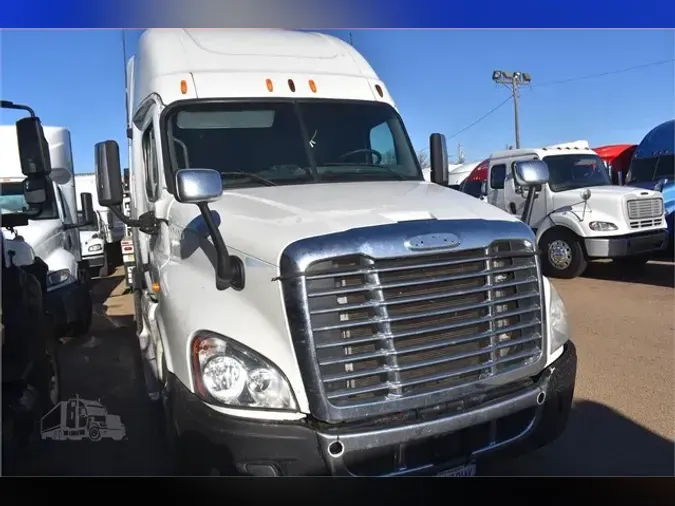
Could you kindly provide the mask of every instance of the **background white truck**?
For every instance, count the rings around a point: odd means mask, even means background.
[[[531,228],[516,217],[447,187],[447,154],[443,135],[431,135],[432,183],[426,182],[403,124],[385,85],[354,47],[330,36],[281,30],[146,30],[127,70],[131,218],[124,217],[119,148],[113,140],[96,145],[99,201],[115,210],[133,229],[137,278],[134,294],[148,394],[163,403],[168,439],[179,463],[193,473],[267,475],[351,475],[474,474],[476,462],[495,456],[501,448],[523,453],[551,441],[565,428],[574,390],[576,358],[561,298],[539,270]],[[546,180],[545,163],[519,164],[520,184],[540,184]]]
[[[93,206],[97,219],[96,224],[80,229],[80,240],[82,248],[82,259],[87,261],[92,275],[102,277],[110,275],[121,260],[120,242],[125,234],[125,224],[107,208],[99,204],[97,198],[94,198]],[[75,174],[76,189],[78,196],[83,193],[90,193],[96,196],[96,183],[95,174]],[[82,206],[78,206],[80,214]]]
[[[653,254],[663,250],[667,244],[667,228],[664,216],[663,199],[659,192],[624,186],[613,186],[604,163],[584,140],[540,148],[526,148],[496,152],[490,156],[487,189],[488,202],[516,216],[522,215],[527,194],[516,183],[513,176],[513,164],[518,161],[543,160],[549,166],[550,180],[543,185],[533,206],[530,222],[536,234],[545,274],[552,277],[575,278],[583,273],[589,261],[596,259],[612,259],[632,268],[645,264]]]
[[[19,130],[21,123],[0,126],[0,208],[3,213],[13,213],[30,212],[29,224],[15,229],[22,238],[49,267],[45,305],[54,315],[60,333],[75,336],[84,335],[90,327],[92,315],[91,283],[85,264],[82,260],[78,229],[82,224],[78,220],[75,185],[73,175],[73,164],[69,131],[65,128],[45,126],[39,133],[44,139],[44,150],[39,153],[46,158],[47,170],[46,175],[38,171],[43,168],[36,154],[36,146],[25,147],[22,155],[18,141],[22,135],[38,135],[30,130],[39,120],[29,107],[2,100],[2,107],[29,111],[31,116],[20,121],[28,121],[29,132]],[[31,211],[25,197],[25,184],[32,185],[38,188],[30,191],[41,192],[46,200],[39,208],[39,212]],[[87,216],[93,216],[91,194],[83,194],[83,200]]]

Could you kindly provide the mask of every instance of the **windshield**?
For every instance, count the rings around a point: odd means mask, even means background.
[[[58,218],[58,213],[53,196],[49,195],[48,202],[41,205],[41,212],[37,213],[35,208],[30,208],[25,200],[23,192],[23,186],[21,182],[2,182],[0,185],[0,210],[2,214],[27,213],[31,220],[39,220],[54,219]]]
[[[389,104],[346,101],[308,101],[212,103],[184,106],[168,115],[166,123],[172,169],[191,168],[210,168],[222,172],[224,187],[230,187],[379,180],[423,180],[422,172],[398,114]]]
[[[674,165],[675,155],[663,155],[661,156],[654,156],[646,158],[637,158],[632,161],[626,180],[626,184],[630,184],[646,182],[656,181],[662,178],[675,179],[675,170]]]
[[[552,191],[556,192],[587,187],[612,185],[605,165],[598,155],[590,154],[566,154],[564,155],[555,155],[544,157],[543,160],[547,163],[549,170],[549,186]]]

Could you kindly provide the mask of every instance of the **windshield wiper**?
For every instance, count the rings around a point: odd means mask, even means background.
[[[360,167],[365,167],[372,168],[381,169],[395,176],[398,180],[405,181],[407,178],[398,173],[392,169],[386,166],[373,164],[356,164],[334,163],[325,163],[321,166],[337,166]]]
[[[261,176],[260,176],[242,171],[229,171],[227,172],[220,172],[221,176],[240,176],[247,177],[254,180],[259,182],[267,186],[278,186],[277,184]]]

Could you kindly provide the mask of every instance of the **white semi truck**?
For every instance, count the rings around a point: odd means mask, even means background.
[[[83,193],[82,198],[85,220],[81,223],[78,218],[70,135],[66,128],[49,126],[34,128],[40,123],[31,108],[2,100],[2,107],[29,111],[31,116],[18,121],[16,125],[0,125],[0,207],[3,213],[29,213],[29,225],[16,227],[15,231],[49,267],[45,305],[54,316],[60,335],[80,336],[88,332],[92,317],[92,303],[91,284],[86,265],[82,258],[78,229],[89,224],[86,220],[93,217],[92,197],[90,193]],[[27,193],[40,193],[45,200],[36,207],[26,200],[26,185],[36,187]],[[22,142],[33,143],[20,146],[25,135],[42,136],[44,145],[38,152],[38,142],[33,138]]]
[[[127,68],[131,216],[136,262],[134,288],[140,346],[145,364],[148,395],[163,403],[168,439],[187,472],[262,475],[473,475],[477,463],[506,451],[524,453],[554,440],[565,427],[574,392],[576,360],[563,301],[541,273],[532,229],[520,219],[447,187],[447,153],[443,135],[431,135],[432,183],[425,181],[403,122],[384,83],[354,47],[328,35],[280,30],[179,30],[146,30]],[[108,140],[95,146],[100,202],[124,217],[118,143]],[[525,186],[547,181],[545,163],[518,163],[518,181]]]
[[[83,260],[87,262],[91,272],[94,276],[105,277],[110,275],[121,258],[120,243],[125,234],[125,225],[110,209],[101,205],[94,199],[93,207],[97,218],[95,225],[80,229],[80,238]],[[76,190],[79,195],[83,193],[91,193],[96,194],[96,183],[95,174],[75,174],[75,180]],[[81,205],[79,210],[81,214]]]
[[[546,162],[550,172],[550,179],[541,189],[535,201],[529,221],[535,231],[540,249],[544,272],[548,277],[575,278],[584,272],[589,261],[600,259],[611,259],[633,269],[642,266],[655,254],[666,248],[668,241],[663,199],[659,192],[626,186],[613,186],[604,162],[584,140],[539,148],[526,148],[496,152],[490,156],[488,178],[486,189],[488,202],[516,216],[522,215],[528,192],[519,187],[514,178],[514,162],[540,159]]]

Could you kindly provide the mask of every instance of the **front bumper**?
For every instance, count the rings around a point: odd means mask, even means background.
[[[555,439],[565,429],[574,393],[577,360],[575,346],[569,341],[562,356],[554,364],[532,379],[530,386],[473,408],[416,421],[412,424],[375,422],[358,428],[348,425],[332,427],[312,421],[294,422],[270,422],[244,419],[223,415],[210,408],[175,379],[172,409],[180,439],[189,439],[191,452],[209,469],[216,468],[225,473],[274,476],[359,475],[371,476],[414,475],[434,475],[444,470],[502,455],[515,456],[535,449]]]
[[[659,252],[665,249],[668,244],[668,231],[665,229],[660,230],[622,236],[602,238],[586,238],[584,242],[588,257],[593,258],[618,258]]]
[[[88,262],[89,267],[99,267],[103,266],[105,262],[104,263],[105,258],[103,254],[98,255],[88,256],[83,256],[82,259]]]

